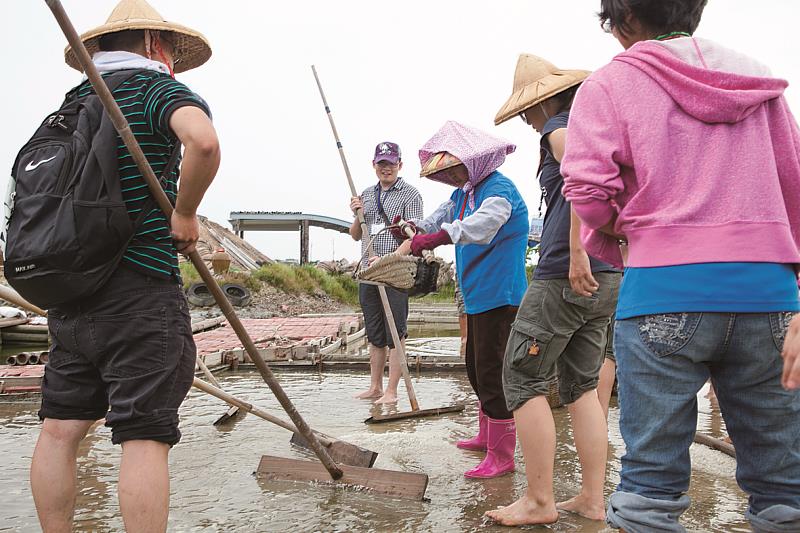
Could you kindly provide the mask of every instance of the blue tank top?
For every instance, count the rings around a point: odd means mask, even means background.
[[[767,263],[703,263],[675,266],[640,268],[626,268],[620,289],[616,315],[617,320],[645,315],[681,312],[725,312],[758,313],[786,311],[800,311],[797,278],[792,265]]]

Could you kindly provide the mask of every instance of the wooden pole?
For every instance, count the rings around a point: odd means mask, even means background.
[[[402,375],[405,383],[412,409],[416,411],[419,407],[409,372],[404,348],[399,336],[384,285],[377,286],[395,348],[395,353],[401,367]],[[335,124],[315,67],[312,64],[312,70],[329,120],[351,192],[351,196],[356,197],[357,193]],[[362,239],[369,239],[368,230],[364,216],[363,209],[359,209],[356,214],[361,227]],[[371,257],[375,255],[371,245],[368,240],[368,255]]]
[[[280,427],[288,430],[294,433],[299,433],[298,429],[292,424],[270,414],[258,408],[247,402],[227,393],[217,386],[205,382],[195,377],[192,385],[196,388],[246,412],[253,414]],[[321,443],[326,446],[331,444],[330,440],[318,437]]]
[[[94,65],[87,51],[59,0],[45,0],[65,35],[83,69],[104,106],[114,125],[146,182],[152,195],[168,220],[170,221],[173,207],[158,181],[118,105]],[[311,429],[298,412],[275,378],[271,370],[261,357],[256,347],[221,289],[196,250],[187,255],[206,284],[229,323],[234,330],[264,379],[298,430],[307,441],[314,452],[334,480],[342,478],[343,472],[332,459]]]
[[[18,294],[15,290],[10,287],[0,285],[0,298],[8,302],[33,312],[41,316],[47,316],[47,312],[43,310],[27,301]]]

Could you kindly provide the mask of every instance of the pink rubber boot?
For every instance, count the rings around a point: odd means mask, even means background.
[[[478,405],[479,409],[479,431],[477,435],[470,439],[458,441],[456,446],[461,449],[480,451],[486,451],[487,447],[487,435],[488,417],[483,412],[481,408],[480,401]]]
[[[516,431],[514,419],[500,420],[487,417],[487,454],[483,461],[476,467],[466,472],[465,476],[469,478],[493,478],[514,471],[515,467],[514,454],[516,446]]]

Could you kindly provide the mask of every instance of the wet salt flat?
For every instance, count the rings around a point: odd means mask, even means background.
[[[183,441],[171,452],[172,492],[169,531],[184,532],[244,531],[280,531],[284,532],[511,531],[481,518],[484,511],[511,502],[524,490],[525,481],[520,448],[516,473],[492,480],[466,480],[461,474],[479,462],[482,454],[455,449],[454,442],[475,431],[476,407],[465,373],[424,373],[413,379],[422,409],[465,400],[469,405],[464,412],[435,418],[412,419],[381,425],[364,425],[363,420],[372,413],[369,402],[351,397],[367,383],[366,372],[324,372],[277,372],[281,382],[311,427],[380,453],[374,467],[429,474],[428,502],[399,500],[337,487],[286,482],[259,482],[253,475],[262,454],[314,459],[303,450],[289,446],[290,433],[250,415],[221,429],[211,425],[227,408],[219,401],[193,389],[181,410]],[[0,531],[39,531],[28,483],[29,462],[39,429],[35,403],[23,404],[0,404],[0,453],[3,475],[0,479]],[[682,520],[690,531],[715,532],[750,531],[742,516],[747,501],[734,482],[734,460],[717,451],[694,444],[692,451],[694,470],[690,495],[694,503]],[[76,531],[122,531],[116,496],[116,477],[120,449],[110,444],[110,431],[101,425],[88,436],[80,451]],[[558,498],[567,498],[579,488],[578,464],[565,409],[554,410],[558,432],[555,491]],[[257,372],[242,371],[218,375],[225,389],[273,413],[285,416]],[[618,410],[612,406],[610,420],[609,474],[606,486],[608,493],[615,487],[623,446],[618,430]],[[538,530],[593,532],[605,530],[604,524],[563,513],[558,523]],[[720,418],[702,391],[700,395],[700,429],[715,436],[722,430]],[[397,409],[409,410],[406,397]]]

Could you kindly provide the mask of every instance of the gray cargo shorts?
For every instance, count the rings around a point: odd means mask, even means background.
[[[513,324],[504,356],[503,385],[508,409],[514,411],[536,396],[547,396],[550,384],[557,377],[559,381],[559,393],[562,403],[571,404],[586,392],[596,388],[600,369],[605,358],[609,325],[615,310],[621,278],[621,273],[602,272],[593,274],[601,288],[591,297],[580,296],[573,292],[567,279],[533,280],[529,286]]]

